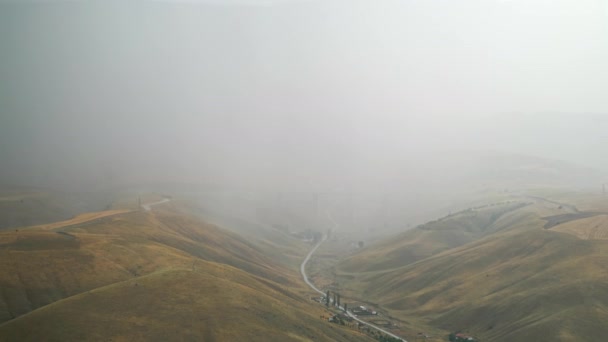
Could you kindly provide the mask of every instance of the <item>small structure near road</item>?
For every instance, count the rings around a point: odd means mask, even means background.
[[[354,314],[359,316],[366,315],[377,315],[377,312],[368,308],[364,306],[359,306],[354,308],[350,311]]]
[[[478,341],[477,339],[473,337],[463,333],[453,333],[449,335],[449,341],[454,342],[474,342]]]

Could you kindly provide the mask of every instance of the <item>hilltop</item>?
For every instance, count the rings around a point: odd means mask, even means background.
[[[608,318],[608,242],[602,238],[589,239],[588,230],[595,230],[594,236],[603,237],[604,215],[596,213],[590,218],[581,214],[576,206],[554,200],[525,197],[526,205],[509,204],[462,212],[421,226],[391,239],[368,247],[337,265],[335,271],[343,292],[355,298],[378,304],[407,325],[442,330],[448,332],[463,330],[484,340],[499,341],[583,341],[602,340],[608,333],[608,329],[603,322]],[[547,222],[570,211],[576,211],[580,217],[546,228]],[[605,213],[608,208],[603,201],[592,206],[576,197],[571,199]]]
[[[7,271],[0,274],[0,335],[20,340],[38,340],[42,337],[52,340],[96,340],[100,339],[133,340],[165,340],[170,337],[200,340],[250,339],[258,335],[260,340],[291,340],[295,341],[318,340],[370,340],[357,332],[332,325],[321,319],[323,308],[308,300],[309,291],[302,285],[297,269],[280,260],[274,259],[274,251],[267,251],[256,241],[226,230],[184,212],[178,200],[154,208],[152,212],[124,209],[114,209],[102,212],[86,213],[65,221],[0,232],[0,268]],[[293,238],[289,243],[293,253],[309,248],[304,243]]]

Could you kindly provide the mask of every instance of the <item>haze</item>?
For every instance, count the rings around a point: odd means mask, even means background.
[[[282,189],[309,187],[344,189],[356,183],[391,188],[386,179],[394,179],[421,161],[441,160],[467,151],[497,151],[562,160],[597,169],[607,168],[605,152],[608,147],[608,2],[603,0],[519,1],[248,1],[77,1],[0,1],[0,184],[63,187],[96,187],[136,182],[182,182]]]

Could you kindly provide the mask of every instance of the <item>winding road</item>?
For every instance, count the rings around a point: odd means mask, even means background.
[[[303,279],[309,287],[310,287],[315,291],[321,294],[321,295],[325,295],[325,293],[318,289],[308,278],[305,271],[306,264],[307,264],[311,257],[321,244],[325,241],[326,241],[327,237],[325,234],[322,239],[318,242],[308,254],[302,263],[300,267],[300,271],[302,275]]]
[[[308,278],[305,271],[306,264],[308,263],[312,256],[321,245],[321,244],[327,240],[327,235],[324,235],[320,242],[317,243],[311,250],[303,261],[300,267],[300,271],[303,279],[308,286],[315,291],[321,294],[321,295],[325,295],[325,293],[317,288]],[[356,317],[352,312],[346,311],[347,315],[356,321],[360,323],[368,326],[374,329],[392,337],[400,340],[404,342],[408,342],[406,340],[390,332],[372,324],[364,321]],[[337,227],[338,225],[327,211],[327,215],[331,222]],[[339,308],[343,310],[342,306]]]

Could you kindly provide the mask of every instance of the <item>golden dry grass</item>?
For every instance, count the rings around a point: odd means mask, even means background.
[[[0,233],[0,304],[0,340],[44,340],[68,341],[73,340],[174,340],[220,341],[233,340],[288,341],[365,341],[370,339],[354,331],[338,327],[319,318],[324,308],[306,299],[310,293],[300,281],[298,271],[272,259],[273,253],[268,253],[251,240],[180,213],[173,204],[151,212],[116,210],[82,215],[73,220]]]
[[[181,269],[167,270],[93,290],[52,304],[0,326],[0,336],[23,341],[92,341],[103,340],[126,341],[163,341],[172,340],[219,341],[371,341],[367,337],[354,331],[333,325],[319,318],[324,313],[323,308],[306,301],[287,290],[271,286],[264,280],[229,266],[201,261],[196,271]]]
[[[601,341],[608,333],[605,321],[608,316],[608,242],[604,240],[584,240],[556,231],[542,229],[545,222],[538,214],[544,212],[546,208],[525,207],[496,221],[503,227],[482,238],[411,263],[392,260],[392,268],[358,273],[350,269],[338,269],[337,275],[345,291],[357,298],[379,304],[392,315],[420,329],[442,329],[445,333],[462,329],[487,341]],[[580,220],[557,226],[583,236],[604,237],[605,215],[584,219],[586,224],[581,224]],[[409,246],[411,241],[396,242],[394,238],[388,245]],[[364,255],[390,255],[390,251],[384,250]],[[603,227],[595,231],[583,227]],[[422,240],[416,240],[416,244],[429,244]],[[366,263],[358,256],[358,263]],[[419,247],[412,243],[410,248]]]
[[[341,271],[354,273],[384,270],[403,266],[470,242],[504,228],[509,225],[508,214],[525,206],[525,202],[517,202],[492,205],[472,210],[467,210],[430,222],[407,231],[397,236],[368,247],[340,264],[339,267]]]
[[[93,212],[80,214],[73,218],[68,220],[46,224],[29,227],[25,229],[44,230],[53,230],[69,226],[80,224],[99,219],[110,216],[118,215],[127,213],[133,210],[119,209],[115,210],[110,210],[97,212]]]
[[[130,212],[116,215],[109,215],[91,220],[63,226],[61,233],[43,229],[28,229],[0,233],[0,289],[3,294],[0,298],[0,321],[10,319],[57,300],[102,286],[164,269],[179,267],[191,267],[196,260],[207,260],[225,263],[290,286],[297,282],[297,273],[272,262],[263,252],[234,234],[192,218],[188,218],[171,212],[159,213]]]
[[[608,240],[608,215],[597,215],[597,216],[586,218],[565,223],[552,228],[553,231],[561,232],[570,234],[585,240]]]

